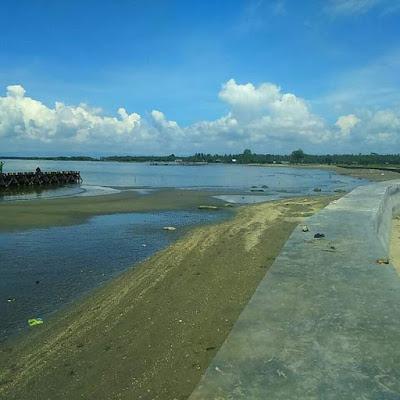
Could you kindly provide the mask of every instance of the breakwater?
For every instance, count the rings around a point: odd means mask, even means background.
[[[36,172],[26,172],[4,173],[0,173],[0,190],[3,189],[34,186],[60,186],[68,184],[74,184],[81,183],[82,179],[79,171],[64,171],[44,172],[38,171]]]

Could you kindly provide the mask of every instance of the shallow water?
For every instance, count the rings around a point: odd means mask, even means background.
[[[31,193],[3,197],[4,200],[90,195],[114,193],[118,190],[125,190],[135,188],[184,188],[217,190],[227,192],[236,192],[252,194],[251,189],[264,189],[264,195],[283,197],[282,193],[290,193],[294,195],[307,195],[312,193],[315,187],[321,188],[323,192],[329,193],[336,189],[350,190],[365,181],[346,176],[341,176],[331,171],[314,169],[305,169],[285,167],[273,167],[215,164],[196,166],[152,166],[146,163],[92,162],[25,160],[5,160],[4,172],[27,171],[34,171],[38,165],[43,171],[66,170],[80,170],[84,185],[42,190],[38,193]]]
[[[45,318],[51,313],[118,274],[137,262],[142,260],[168,245],[193,225],[216,221],[227,217],[228,213],[223,211],[217,213],[177,211],[169,212],[122,214],[95,217],[81,225],[32,230],[14,233],[4,233],[0,235],[0,340],[27,328],[27,319],[37,317]],[[164,231],[163,226],[177,226],[177,231]]]

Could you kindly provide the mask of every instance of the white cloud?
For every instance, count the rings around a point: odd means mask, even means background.
[[[6,147],[16,143],[25,146],[23,151],[28,152],[34,144],[36,149],[40,144],[64,153],[74,148],[89,154],[93,150],[107,152],[153,153],[208,151],[237,151],[249,146],[258,151],[274,150],[287,151],[300,146],[333,150],[339,144],[363,143],[391,148],[399,143],[400,129],[400,110],[387,109],[373,112],[368,110],[340,116],[333,126],[329,126],[323,118],[313,113],[305,100],[291,93],[286,93],[278,86],[272,83],[263,83],[257,86],[251,83],[240,84],[232,79],[223,84],[218,97],[229,106],[230,110],[226,115],[211,121],[201,121],[182,127],[175,121],[169,120],[160,110],[152,110],[148,118],[142,118],[138,113],[130,113],[124,108],[118,108],[116,116],[105,116],[101,109],[89,107],[85,104],[70,106],[58,101],[52,108],[26,95],[24,88],[18,85],[7,86],[6,96],[0,98],[0,144],[3,151],[7,151]]]
[[[381,110],[372,114],[370,121],[370,127],[375,130],[388,129],[392,131],[400,131],[400,114],[395,112],[394,110]]]
[[[250,135],[253,135],[252,139],[285,138],[296,138],[306,140],[313,142],[320,142],[328,139],[329,133],[322,118],[315,115],[311,112],[307,103],[302,99],[290,93],[283,93],[280,87],[271,83],[264,83],[256,87],[252,83],[242,84],[238,84],[232,79],[222,86],[222,89],[218,96],[232,107],[232,115],[238,122],[242,129]]]
[[[170,129],[174,130],[176,129],[180,129],[178,125],[175,121],[171,121],[167,120],[163,112],[157,110],[153,110],[151,113],[155,125],[163,129]]]
[[[25,93],[25,89],[20,85],[11,85],[7,87],[7,96],[16,98],[20,98],[24,97]]]
[[[389,14],[395,12],[399,10],[399,6],[395,1],[391,0],[330,0],[327,7],[328,12],[334,15],[340,15],[347,16],[363,14],[368,12],[373,9],[378,8],[381,10],[381,15]]]
[[[335,124],[340,130],[341,136],[344,137],[348,137],[353,128],[360,122],[360,120],[357,116],[353,114],[348,114],[350,115],[340,116],[338,119]]]
[[[339,128],[339,132],[337,138],[343,142],[352,143],[356,145],[359,151],[373,151],[393,153],[399,152],[400,138],[400,110],[392,109],[386,109],[377,111],[365,110],[361,111],[359,116],[352,114],[339,117],[335,125]]]
[[[341,14],[348,15],[364,13],[368,11],[382,1],[378,0],[331,0],[329,6],[331,11],[337,14]]]
[[[23,139],[33,139],[45,142],[56,140],[83,142],[93,139],[105,139],[113,141],[122,137],[131,139],[142,138],[144,132],[141,128],[141,116],[135,113],[129,114],[122,107],[118,111],[119,118],[102,116],[101,110],[90,107],[84,104],[77,106],[68,106],[60,102],[56,102],[53,108],[48,107],[41,102],[25,96],[25,89],[19,85],[7,86],[7,95],[0,98],[0,137],[11,136]]]

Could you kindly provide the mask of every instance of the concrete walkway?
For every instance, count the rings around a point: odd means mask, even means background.
[[[388,256],[392,212],[400,212],[400,181],[391,181],[360,187],[308,219],[306,223],[311,231],[304,233],[299,226],[291,236],[241,315],[198,386],[192,394],[189,400],[258,399],[288,400],[293,399],[350,400],[400,400],[400,279],[392,265],[378,264],[375,260]],[[316,232],[325,234],[325,238],[313,239]]]

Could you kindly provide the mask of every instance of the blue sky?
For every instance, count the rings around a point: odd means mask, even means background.
[[[0,42],[0,153],[42,154],[69,153],[118,153],[143,154],[171,152],[190,153],[197,151],[239,151],[246,147],[262,152],[286,152],[299,146],[310,152],[400,152],[400,2],[391,0],[272,1],[187,1],[4,1],[0,5],[2,20]]]

